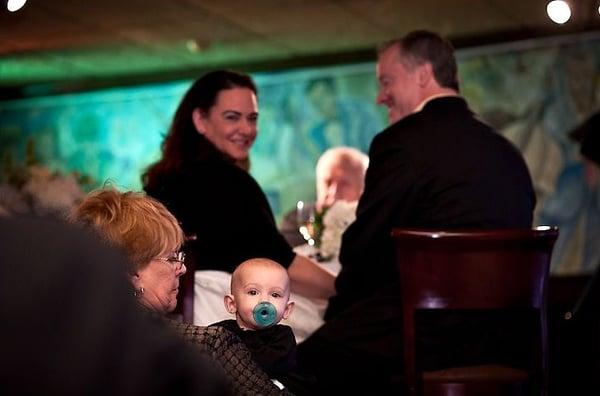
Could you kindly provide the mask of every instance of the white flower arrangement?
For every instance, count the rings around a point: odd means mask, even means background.
[[[74,206],[86,195],[82,185],[89,185],[92,181],[75,173],[65,174],[58,172],[52,172],[47,168],[38,164],[35,159],[33,143],[30,143],[27,148],[26,166],[15,166],[11,160],[5,163],[3,182],[0,186],[0,212],[11,214],[32,214],[47,216],[65,217]]]
[[[29,175],[28,180],[19,188],[13,185],[7,184],[0,185],[0,205],[7,213],[22,214],[31,213],[44,216],[51,215],[63,217],[82,199],[85,193],[79,184],[74,174],[65,175],[58,173],[52,173],[46,168],[36,165],[27,167]]]
[[[341,239],[344,232],[348,227],[356,218],[357,201],[350,202],[346,201],[336,201],[331,207],[326,210],[323,217],[323,228],[320,241],[320,254],[323,258],[331,260],[337,259],[341,246]]]

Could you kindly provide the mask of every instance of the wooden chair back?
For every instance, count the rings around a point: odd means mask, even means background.
[[[545,392],[547,380],[548,356],[546,313],[546,289],[552,249],[559,230],[549,227],[540,227],[533,229],[499,230],[495,231],[461,231],[394,229],[392,235],[395,246],[402,293],[404,356],[406,380],[412,394],[421,394],[428,384],[423,379],[436,377],[416,371],[415,332],[415,311],[420,310],[465,310],[485,310],[529,308],[538,313],[539,344],[536,349],[539,353],[539,368],[540,388]],[[468,384],[456,384],[468,381],[469,376],[462,372],[446,372],[448,386],[437,394],[468,394]],[[480,368],[469,368],[471,374],[481,371],[488,374],[478,375],[480,379],[489,374],[489,370]],[[513,377],[514,371],[504,370],[504,376]],[[486,380],[492,383],[494,375]],[[452,378],[453,373],[460,379]]]

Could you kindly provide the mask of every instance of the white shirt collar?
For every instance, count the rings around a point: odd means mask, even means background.
[[[446,93],[442,93],[438,94],[435,94],[430,96],[425,99],[414,109],[413,113],[421,112],[427,103],[435,99],[443,97],[450,97],[459,96],[458,94]]]

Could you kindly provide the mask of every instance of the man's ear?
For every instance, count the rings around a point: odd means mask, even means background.
[[[417,67],[417,81],[420,87],[425,87],[434,79],[433,72],[433,68],[430,62],[426,62]]]
[[[205,115],[204,113],[201,109],[197,108],[193,110],[192,115],[192,119],[194,126],[198,133],[204,135],[205,131]]]
[[[234,296],[230,294],[226,294],[224,298],[224,304],[227,311],[231,314],[235,314],[237,311]]]
[[[288,302],[282,316],[283,319],[287,319],[293,310],[295,304],[293,301],[289,301],[291,302]]]

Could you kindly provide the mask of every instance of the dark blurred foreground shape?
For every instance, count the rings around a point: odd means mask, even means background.
[[[0,329],[0,394],[73,395],[222,395],[229,394],[220,374],[213,369],[202,354],[150,322],[139,312],[123,268],[126,268],[121,255],[98,241],[96,237],[72,226],[41,219],[17,218],[0,218],[0,315],[2,322]]]
[[[593,273],[554,277],[551,281],[549,291],[550,306],[549,327],[551,346],[551,361],[550,372],[552,396],[573,395],[600,395],[600,262],[597,262]],[[569,133],[570,137],[580,144],[580,152],[583,157],[584,172],[586,183],[591,190],[593,202],[598,202],[600,175],[600,113],[598,111]],[[594,219],[587,219],[593,223]]]
[[[593,276],[586,274],[555,276],[550,278],[549,291],[549,328],[550,350],[550,396],[595,395],[600,394],[600,280],[597,269]]]
[[[401,281],[404,337],[404,361],[407,386],[411,395],[547,395],[548,367],[548,349],[546,313],[546,293],[551,254],[558,232],[556,228],[524,229],[490,231],[418,230],[394,229],[392,233],[397,255],[397,262]],[[419,318],[438,325],[422,327],[426,334],[420,334]]]

